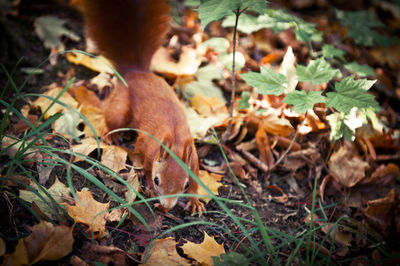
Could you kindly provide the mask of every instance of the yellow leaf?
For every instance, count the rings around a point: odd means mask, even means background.
[[[78,65],[82,65],[94,71],[100,72],[104,72],[112,74],[114,73],[111,68],[110,66],[112,65],[107,59],[101,56],[93,57],[80,53],[68,53],[66,56],[67,60],[73,63]]]
[[[55,226],[48,222],[43,221],[31,228],[32,232],[30,235],[25,238],[19,240],[16,249],[14,253],[5,255],[4,258],[3,265],[30,265],[45,260],[53,261],[58,260],[66,256],[72,251],[72,247],[74,240],[72,233],[73,227],[68,227],[63,225]]]
[[[125,169],[125,167],[127,156],[127,152],[122,148],[118,146],[110,145],[100,142],[99,145],[102,150],[101,163],[113,170],[114,172],[118,172],[123,169]],[[74,145],[73,144],[71,148],[73,152],[80,153],[87,156],[96,149],[98,148],[98,144],[94,138],[84,138],[81,144]],[[75,161],[80,161],[83,159],[76,157]]]
[[[150,252],[150,255],[146,262],[144,262],[144,266],[158,265],[169,266],[181,265],[183,266],[190,265],[187,260],[183,258],[177,253],[176,248],[176,243],[171,236],[165,239],[159,239],[155,241],[152,248],[147,248],[143,255],[145,259]]]
[[[204,234],[204,239],[202,243],[198,244],[191,242],[186,243],[181,247],[186,255],[194,259],[203,265],[213,265],[212,256],[216,256],[218,257],[225,252],[223,244],[219,244],[216,242],[214,237],[210,237],[205,231]]]
[[[167,49],[161,46],[152,57],[151,66],[151,70],[157,72],[165,74],[174,76],[189,75],[194,75],[197,71],[201,63],[200,57],[197,55],[197,51],[192,48],[184,46],[178,62],[175,62],[171,57]]]
[[[92,195],[90,191],[81,190],[83,191],[77,193],[80,203],[78,202],[73,206],[66,203],[67,212],[77,223],[81,223],[86,225],[89,227],[87,231],[93,231],[95,238],[100,238],[106,235],[106,231],[105,227],[106,221],[105,216],[106,212],[109,208],[109,203],[101,203],[95,200]]]
[[[228,112],[225,103],[215,96],[209,97],[204,97],[203,95],[199,94],[194,94],[196,95],[191,98],[190,97],[191,105],[199,114],[204,116],[207,117],[212,116],[218,114],[228,114]]]
[[[223,175],[213,174],[215,173],[208,173],[207,171],[201,170],[199,172],[199,177],[204,184],[215,194],[218,195],[218,188],[223,185],[219,181],[222,179]],[[208,194],[200,185],[198,189],[198,194],[207,196],[207,197],[203,197],[200,199],[202,199],[207,203],[212,199],[208,197],[208,195]]]
[[[40,108],[42,113],[46,111],[46,110],[50,105],[53,101],[45,97],[40,97],[36,100],[31,104]],[[71,107],[77,110],[78,104],[72,96],[67,92],[65,92],[57,101],[62,102]],[[57,113],[62,112],[60,113],[70,109],[67,107],[65,107],[57,103],[56,103],[45,113],[45,118],[51,117]],[[51,97],[54,99],[59,95],[63,88],[57,87],[50,89],[43,94],[44,95]]]

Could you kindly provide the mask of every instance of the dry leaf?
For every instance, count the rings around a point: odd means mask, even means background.
[[[80,53],[67,53],[66,56],[67,60],[73,63],[78,65],[82,65],[94,71],[101,72],[105,72],[111,74],[115,73],[114,72],[110,66],[112,66],[112,64],[105,58],[101,56],[93,57]]]
[[[105,216],[106,212],[109,208],[109,203],[101,203],[95,200],[92,195],[89,191],[82,190],[81,192],[77,192],[77,196],[80,202],[77,201],[74,206],[66,204],[67,211],[70,216],[75,220],[75,222],[84,224],[89,227],[87,231],[93,231],[95,238],[100,238],[106,235],[106,231],[105,227],[106,221]]]
[[[218,188],[222,186],[222,183],[218,182],[223,178],[223,175],[220,175],[212,173],[208,173],[207,171],[201,170],[199,172],[199,177],[202,182],[215,194],[218,195]],[[200,195],[204,195],[208,197],[205,197],[201,197],[201,199],[205,201],[207,203],[212,199],[207,196],[208,194],[200,185],[198,188],[198,194]]]
[[[43,114],[53,101],[45,97],[39,97],[39,98],[35,100],[32,104],[32,105],[40,108]],[[77,109],[78,105],[78,104],[72,96],[67,92],[65,92],[57,101],[62,102],[67,105],[73,108],[73,109]],[[69,108],[61,105],[57,103],[56,103],[46,112],[45,117],[46,119],[56,114],[56,113],[63,112],[69,110]],[[63,88],[57,87],[53,87],[55,88],[50,89],[43,94],[43,95],[51,97],[54,99],[61,93],[62,89]]]
[[[85,262],[90,264],[84,264],[87,265],[113,265],[118,266],[127,265],[126,260],[127,255],[125,251],[119,248],[112,245],[104,246],[96,244],[93,244],[89,242],[84,242],[82,246],[80,251],[81,255]]]
[[[208,97],[204,97],[204,96],[200,94],[196,94],[196,95],[191,98],[190,97],[191,106],[201,115],[205,117],[213,116],[217,114],[228,114],[228,112],[225,103],[217,98],[216,96]]]
[[[48,222],[43,221],[31,228],[32,232],[30,235],[25,238],[19,240],[15,252],[12,254],[8,254],[4,256],[3,265],[30,265],[45,260],[53,261],[61,259],[72,251],[72,247],[74,240],[72,233],[73,227],[68,227],[63,225],[55,226]]]
[[[132,168],[130,172],[128,174],[126,180],[126,182],[132,186],[133,188],[134,190],[132,190],[132,189],[128,187],[128,188],[124,195],[125,197],[126,202],[131,203],[133,203],[137,196],[137,194],[136,193],[139,190],[140,184],[138,176],[136,173],[135,169]],[[133,191],[136,190],[136,192],[135,191]]]
[[[351,145],[345,145],[340,147],[338,151],[334,152],[331,156],[328,164],[329,168],[333,175],[337,182],[346,187],[352,187],[365,178],[365,172],[369,167],[368,163],[353,155],[350,149]]]
[[[183,46],[181,55],[178,62],[175,62],[171,57],[168,50],[164,47],[160,47],[153,56],[151,63],[151,70],[156,72],[174,76],[189,75],[194,75],[197,71],[201,63],[201,61],[195,49],[189,47]]]
[[[145,258],[150,254],[150,255],[143,265],[146,266],[158,265],[169,266],[181,265],[185,266],[186,265],[190,265],[187,260],[183,258],[177,253],[176,248],[176,243],[171,236],[164,239],[159,239],[155,241],[152,247],[150,246],[146,249],[142,257]]]
[[[325,234],[329,234],[329,235],[332,240],[335,239],[335,242],[343,246],[351,246],[351,244],[350,244],[353,239],[352,234],[349,232],[341,231],[338,225],[334,223],[327,223],[321,225],[321,229]]]
[[[50,217],[55,214],[52,208],[47,204],[52,202],[42,190],[38,188],[35,183],[31,182],[30,186],[37,190],[37,192],[47,201],[45,202],[38,196],[30,190],[19,190],[19,197],[24,200],[31,203],[35,202],[35,204],[39,207],[42,212]],[[48,189],[41,187],[44,190],[52,197],[54,201],[60,204],[64,202],[64,198],[69,195],[70,191],[69,188],[59,181],[57,177],[56,178],[54,184]],[[57,206],[52,206],[57,210]]]
[[[122,148],[118,146],[110,145],[100,142],[99,145],[102,150],[101,163],[108,167],[117,173],[121,170],[126,168],[127,152]],[[84,138],[81,144],[72,145],[71,150],[76,153],[80,153],[87,156],[92,152],[98,148],[98,144],[94,138]],[[75,157],[75,161],[79,161],[83,160],[79,157]]]
[[[223,244],[219,244],[216,242],[214,237],[210,237],[205,231],[204,234],[204,239],[202,243],[198,244],[189,241],[181,247],[185,254],[194,259],[203,265],[213,265],[212,256],[220,257],[221,254],[225,253],[224,246]]]
[[[278,115],[272,112],[268,111],[267,114],[263,115],[263,121],[262,119],[263,124],[263,128],[266,132],[274,135],[287,136],[294,132],[294,130],[288,119],[284,118],[279,118]]]
[[[391,189],[384,198],[373,200],[367,202],[367,207],[364,213],[365,213],[371,224],[382,232],[387,236],[390,228],[393,224],[395,216],[398,200],[398,196],[395,190]]]

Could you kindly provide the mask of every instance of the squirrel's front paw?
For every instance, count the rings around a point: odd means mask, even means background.
[[[198,214],[201,215],[201,213],[206,211],[204,204],[201,202],[200,202],[198,198],[190,198],[188,201],[188,202],[185,207],[185,210],[190,210],[192,214],[196,213],[200,213]]]

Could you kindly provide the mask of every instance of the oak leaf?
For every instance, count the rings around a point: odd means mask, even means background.
[[[46,110],[45,117],[46,118],[50,117],[60,112],[62,113],[65,111],[69,110],[69,108],[64,106],[57,103],[53,104],[50,109],[46,111],[47,108],[51,105],[53,101],[46,97],[39,97],[39,98],[35,100],[32,104],[32,105],[40,108],[43,114]],[[62,102],[67,105],[77,110],[78,104],[74,98],[67,92],[65,92],[57,101]],[[43,94],[44,95],[50,97],[54,99],[61,93],[62,89],[63,88],[57,87],[53,87],[55,88],[50,89]]]
[[[177,253],[176,248],[176,243],[171,236],[167,238],[156,240],[153,245],[152,248],[148,247],[144,253],[142,258],[146,258],[149,255],[148,259],[144,262],[143,266],[158,265],[168,266],[181,265],[185,266],[190,265],[187,260],[183,258]]]
[[[67,212],[76,222],[84,224],[89,227],[87,231],[93,231],[95,238],[100,238],[106,235],[105,225],[107,220],[105,218],[106,212],[109,208],[109,203],[101,203],[95,200],[92,195],[89,191],[82,190],[81,192],[77,192],[77,196],[79,201],[76,202],[74,206],[66,204]]]
[[[185,254],[194,259],[203,265],[213,265],[212,257],[215,256],[219,257],[221,254],[225,253],[224,245],[216,242],[214,237],[210,237],[205,231],[204,234],[204,239],[202,243],[198,244],[192,242],[188,242],[184,244],[181,248],[182,248]]]

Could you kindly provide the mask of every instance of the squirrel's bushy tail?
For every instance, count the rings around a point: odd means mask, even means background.
[[[81,0],[86,21],[88,36],[93,39],[101,53],[113,62],[118,71],[127,71],[131,70],[148,71],[149,69],[152,56],[162,43],[169,28],[169,24],[170,18],[169,14],[170,8],[166,0]]]

